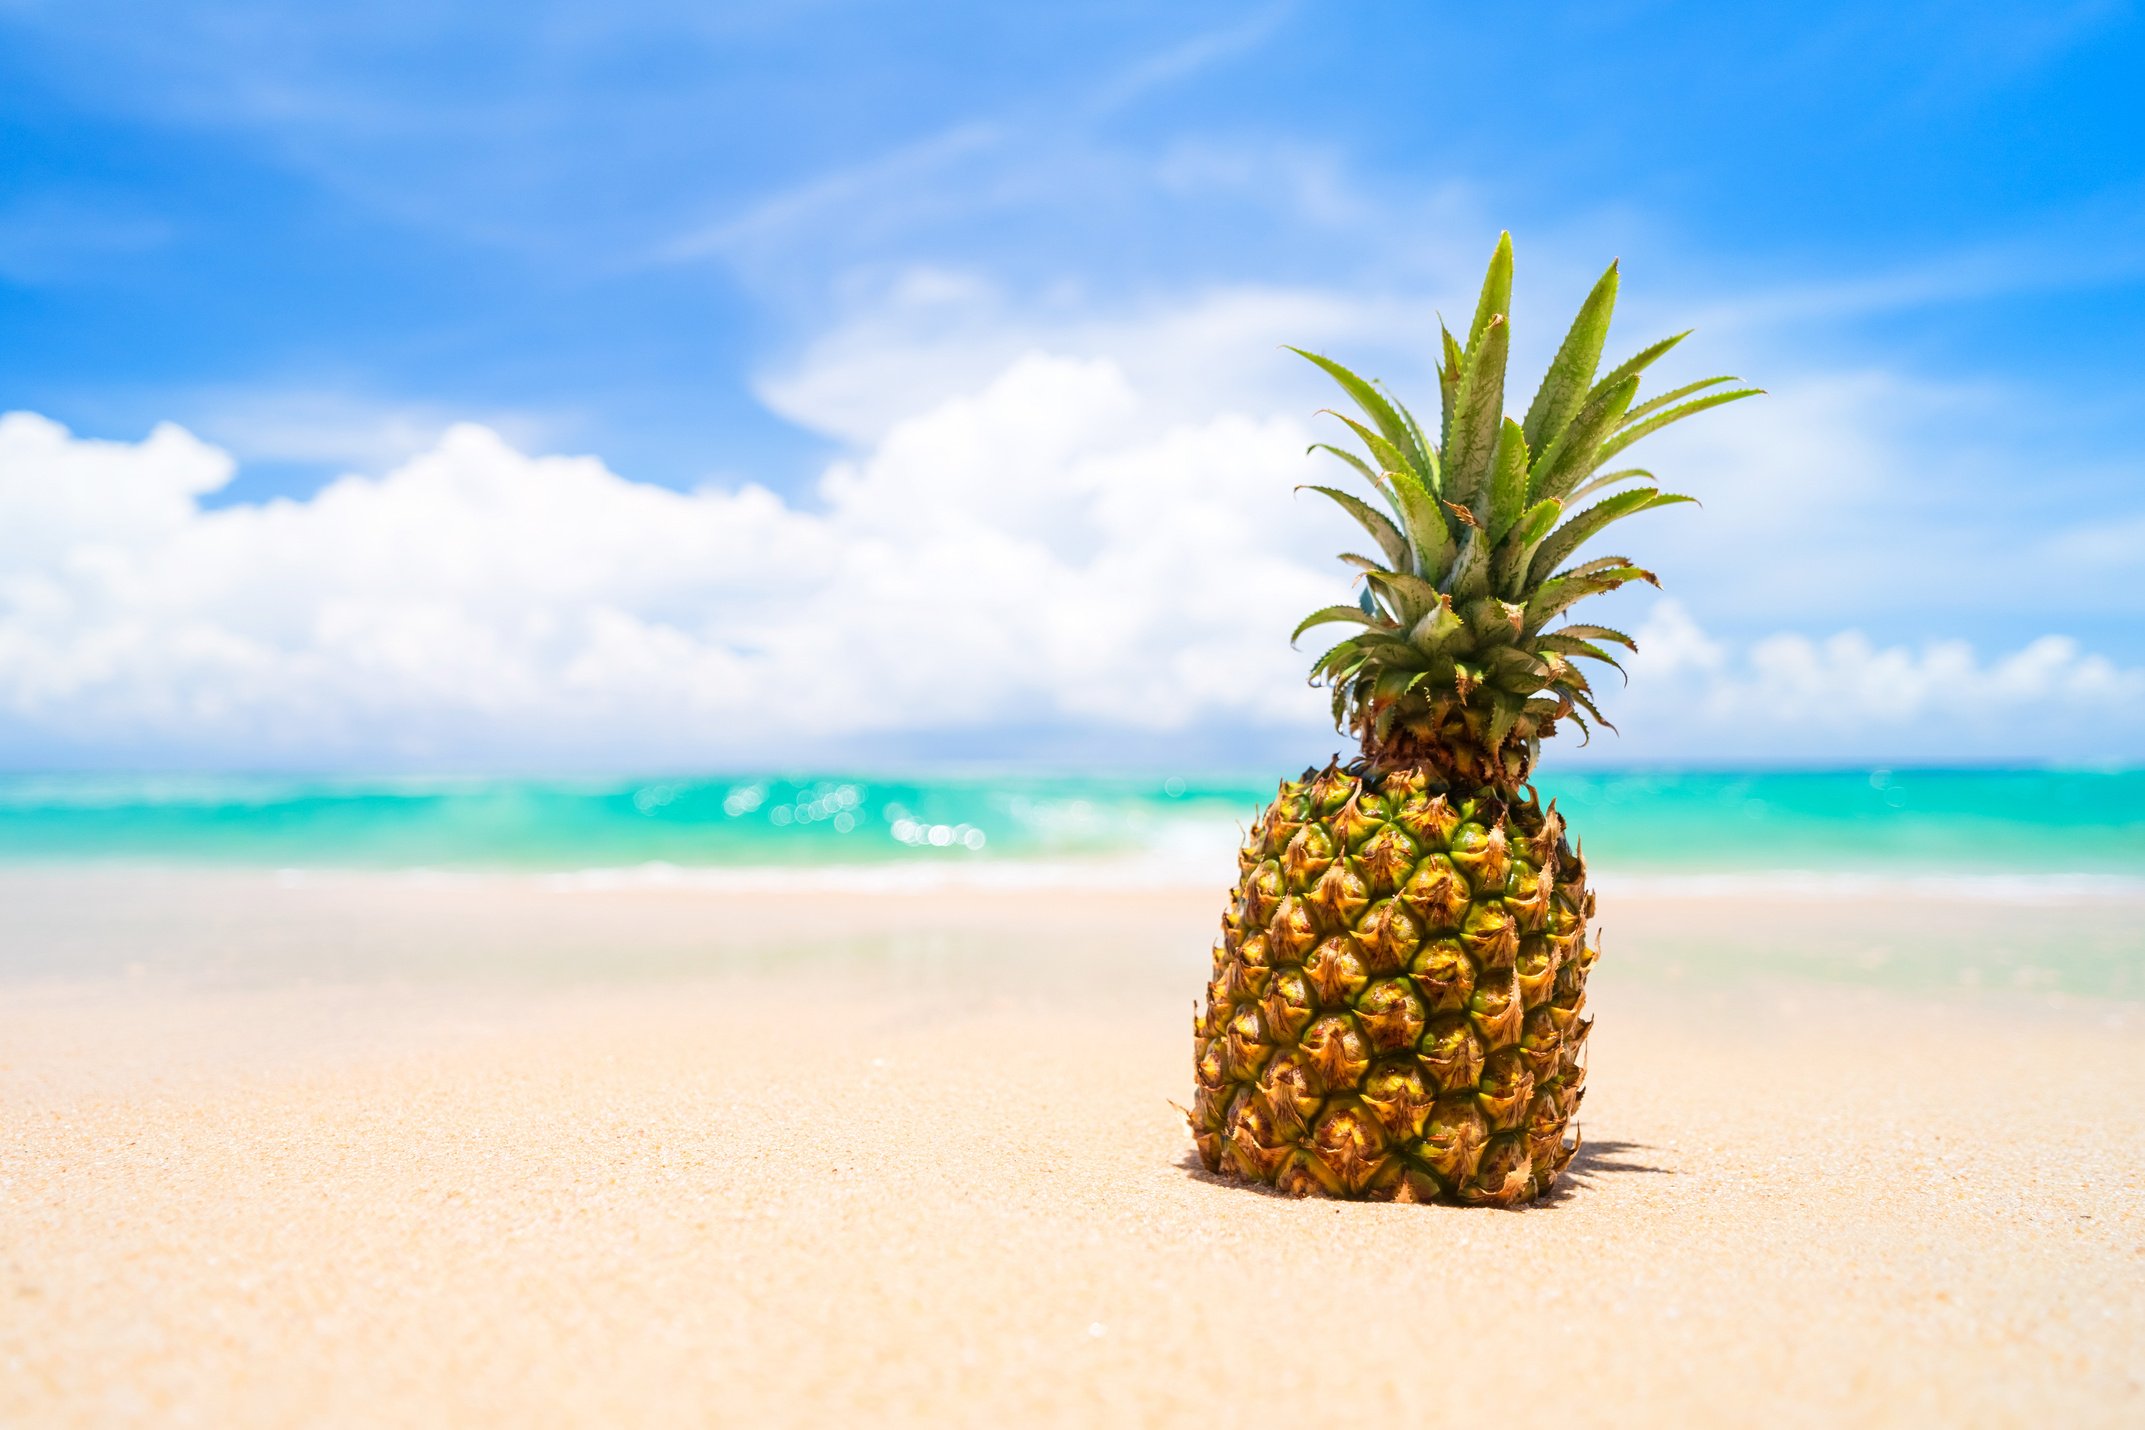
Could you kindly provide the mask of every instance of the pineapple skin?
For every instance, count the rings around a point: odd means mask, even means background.
[[[1353,603],[1321,606],[1296,625],[1291,641],[1320,626],[1351,629],[1312,663],[1311,684],[1329,686],[1335,725],[1360,740],[1362,759],[1286,782],[1248,835],[1204,1003],[1195,1017],[1195,1102],[1187,1117],[1207,1167],[1298,1194],[1513,1205],[1547,1193],[1578,1150],[1573,1119],[1584,1089],[1585,979],[1599,952],[1586,941],[1594,906],[1581,857],[1527,782],[1543,742],[1562,724],[1610,729],[1581,661],[1623,669],[1610,648],[1638,649],[1629,633],[1569,617],[1579,603],[1656,576],[1622,555],[1581,558],[1585,545],[1624,517],[1694,499],[1659,488],[1644,468],[1608,469],[1611,459],[1651,433],[1703,411],[1760,394],[1729,376],[1706,378],[1638,402],[1641,373],[1689,334],[1657,341],[1604,374],[1598,370],[1621,279],[1613,262],[1583,301],[1522,419],[1505,413],[1514,253],[1508,232],[1499,236],[1464,343],[1441,323],[1438,422],[1427,427],[1382,386],[1315,352],[1293,349],[1338,383],[1364,420],[1335,411],[1363,451],[1313,444],[1354,470],[1378,501],[1314,484],[1368,534],[1377,554],[1342,553],[1362,584]]]
[[[1571,1121],[1585,1091],[1585,979],[1599,952],[1586,938],[1595,900],[1560,815],[1531,792],[1456,784],[1430,766],[1358,763],[1288,780],[1256,819],[1239,854],[1240,875],[1213,952],[1213,972],[1195,1022],[1192,1133],[1206,1168],[1297,1195],[1512,1206],[1546,1194],[1578,1149]]]

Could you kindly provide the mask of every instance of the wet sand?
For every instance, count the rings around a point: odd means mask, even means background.
[[[2132,1005],[2018,990],[1932,996],[1760,972],[1688,971],[1673,942],[1729,944],[1745,924],[1715,902],[1625,901],[1599,978],[1585,1150],[1553,1200],[1522,1212],[1296,1202],[1207,1177],[1166,1100],[1183,1097],[1210,897],[1026,894],[798,900],[354,883],[291,889],[248,878],[124,880],[102,875],[9,887],[0,926],[0,1424],[278,1424],[1379,1423],[1446,1417],[1514,1423],[2136,1423],[2145,1416],[2145,1024]],[[1829,911],[1823,928],[1898,923],[1887,939],[1959,937],[1936,911]]]

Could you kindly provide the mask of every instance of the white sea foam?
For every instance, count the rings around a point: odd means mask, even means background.
[[[1074,890],[1095,892],[1212,889],[1235,877],[1233,862],[1184,862],[1141,857],[1102,858],[1041,860],[1005,859],[801,866],[685,866],[656,862],[621,868],[594,868],[535,876],[542,887],[560,893],[597,893],[668,889],[721,893],[837,893],[900,894],[964,891]]]
[[[1215,892],[1235,879],[1234,860],[1190,857],[1178,850],[1175,858],[1149,854],[1088,859],[1003,859],[802,866],[685,866],[656,862],[627,867],[585,869],[529,876],[544,889],[564,893],[605,893],[660,889],[723,893],[815,893],[909,894],[949,891],[1073,890],[1090,892],[1188,890]],[[1711,873],[1603,873],[1595,881],[1605,895],[1638,899],[1775,899],[1816,902],[1881,898],[2027,905],[2087,902],[2145,902],[2145,878],[2091,873],[1867,873],[1786,869]],[[424,871],[423,878],[437,880],[438,871]]]
[[[2145,900],[2145,877],[2079,872],[2018,873],[2005,871],[1908,872],[1859,872],[1782,869],[1738,872],[1601,874],[1594,881],[1604,893],[1639,898],[1692,899],[1770,898],[1806,901],[1900,898],[2009,904],[2061,904],[2082,901],[2127,902]]]

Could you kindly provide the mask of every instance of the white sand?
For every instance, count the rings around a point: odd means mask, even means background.
[[[1712,977],[1695,992],[1602,972],[1583,1157],[1568,1192],[1525,1212],[1296,1202],[1207,1179],[1165,1100],[1186,1095],[1189,1018],[1212,901],[1151,897],[837,901],[810,914],[730,899],[360,889],[277,897],[195,881],[133,892],[73,921],[23,892],[2,923],[18,972],[0,983],[0,1423],[1236,1423],[2139,1423],[2145,1420],[2144,1024],[2124,1005],[1983,996],[1971,1003]],[[111,956],[112,976],[61,977],[20,942],[71,927]],[[1659,905],[1620,911],[1634,931],[1698,925],[1720,911]],[[178,947],[198,967],[186,977],[153,954]]]

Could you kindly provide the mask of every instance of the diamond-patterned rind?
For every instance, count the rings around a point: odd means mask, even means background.
[[[1192,1130],[1205,1166],[1300,1194],[1512,1205],[1547,1192],[1577,1149],[1566,1130],[1584,1092],[1585,976],[1598,954],[1586,937],[1595,902],[1553,803],[1446,787],[1424,770],[1376,771],[1330,768],[1284,784],[1250,830],[1195,1031]]]

